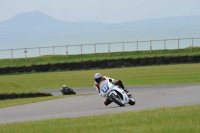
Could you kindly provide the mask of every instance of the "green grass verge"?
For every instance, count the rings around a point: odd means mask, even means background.
[[[16,66],[28,66],[42,64],[54,63],[73,62],[77,62],[91,60],[98,60],[109,59],[128,58],[134,58],[151,57],[158,56],[156,57],[163,56],[177,56],[190,55],[188,56],[195,55],[200,55],[200,47],[194,47],[191,52],[189,48],[182,49],[168,50],[155,50],[150,53],[149,51],[143,51],[125,52],[118,52],[110,53],[109,57],[108,54],[108,53],[88,54],[76,55],[69,55],[67,59],[65,55],[57,55],[53,56],[47,55],[39,57],[29,58],[28,58],[27,62],[24,58],[10,59],[0,59],[0,67]]]
[[[86,96],[90,94],[77,94],[75,95],[68,95],[52,96],[42,97],[28,98],[14,99],[0,100],[0,108],[8,107],[13,106],[24,104],[39,102],[44,101],[57,99],[70,97],[75,96]]]
[[[22,74],[4,75],[0,75],[0,93],[13,93],[11,92],[20,93],[25,92],[36,91],[40,89],[51,88],[60,88],[64,84],[73,88],[93,87],[94,80],[93,76],[96,72],[100,72],[103,76],[104,75],[117,79],[121,79],[125,86],[138,85],[143,85],[166,84],[200,84],[200,63],[195,64],[189,64],[167,65],[154,66],[136,67],[119,68],[107,69],[100,69],[86,70],[66,71],[56,72],[36,73]]]
[[[39,121],[34,121],[6,124],[0,124],[0,129],[1,133],[17,133],[15,132],[24,133],[65,133],[106,133],[119,133],[123,132],[130,133],[147,133],[151,132],[156,133],[200,133],[200,105],[192,105],[190,106],[186,106],[171,108],[165,108],[149,110],[138,111],[128,112],[113,114],[100,115],[75,118],[66,118],[54,119]]]

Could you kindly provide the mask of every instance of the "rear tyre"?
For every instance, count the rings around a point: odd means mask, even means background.
[[[122,107],[123,106],[125,106],[125,103],[124,102],[119,95],[111,94],[111,96],[110,96],[113,102],[114,102],[118,105]]]

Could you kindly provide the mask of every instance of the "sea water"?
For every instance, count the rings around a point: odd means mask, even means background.
[[[0,36],[0,58],[24,58],[25,56],[30,57],[35,57],[45,55],[66,55],[96,53],[114,52],[129,51],[133,51],[150,50],[151,47],[152,50],[163,49],[175,49],[188,47],[193,46],[200,46],[200,31],[200,27],[193,27],[175,27],[153,28],[128,29],[114,30],[95,31],[85,32],[63,33],[47,34],[36,35],[14,36]],[[178,40],[178,38],[199,38],[199,39],[183,39]],[[164,41],[164,39],[175,39],[173,40],[168,40]]]

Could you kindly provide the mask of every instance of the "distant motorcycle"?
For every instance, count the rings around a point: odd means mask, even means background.
[[[100,92],[102,97],[106,97],[110,100],[114,102],[118,105],[121,106],[125,106],[127,104],[134,105],[136,103],[135,99],[131,97],[129,99],[129,97],[125,91],[123,89],[116,85],[114,85],[110,82],[108,81],[110,80],[105,80],[101,82],[100,85]]]
[[[61,91],[63,95],[76,94],[75,90],[74,92],[72,88],[68,87],[65,85],[64,84],[62,89],[59,90]]]

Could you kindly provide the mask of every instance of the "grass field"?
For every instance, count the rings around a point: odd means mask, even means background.
[[[123,113],[91,116],[75,118],[67,118],[53,119],[40,121],[26,122],[6,124],[0,124],[0,132],[3,133],[95,133],[119,133],[123,132],[130,133],[151,133],[149,132],[158,133],[200,133],[200,105],[192,105],[190,106],[186,106],[171,108],[165,108],[149,110],[137,111]]]
[[[94,80],[93,76],[96,72],[100,72],[102,74],[116,79],[120,79],[124,82],[125,86],[136,85],[142,85],[165,84],[200,84],[200,63],[195,64],[189,64],[167,65],[154,66],[136,67],[119,68],[107,69],[99,69],[87,70],[65,71],[38,73],[17,74],[9,75],[0,75],[0,93],[10,93],[14,92],[18,93],[25,92],[36,91],[40,89],[51,88],[60,88],[64,84],[73,88],[93,87]]]
[[[13,59],[0,59],[0,67],[16,66],[28,66],[42,64],[54,63],[73,62],[77,62],[91,60],[98,60],[109,59],[128,58],[137,58],[148,57],[152,57],[157,56],[155,57],[164,56],[178,56],[189,55],[187,56],[196,55],[200,55],[200,47],[194,47],[191,52],[189,48],[182,49],[168,50],[155,50],[150,53],[149,51],[143,51],[125,52],[118,52],[110,53],[109,57],[107,53],[87,54],[77,55],[69,55],[67,59],[66,56],[67,55],[57,55],[53,56],[47,55],[39,57],[29,58],[26,62],[25,58]]]

